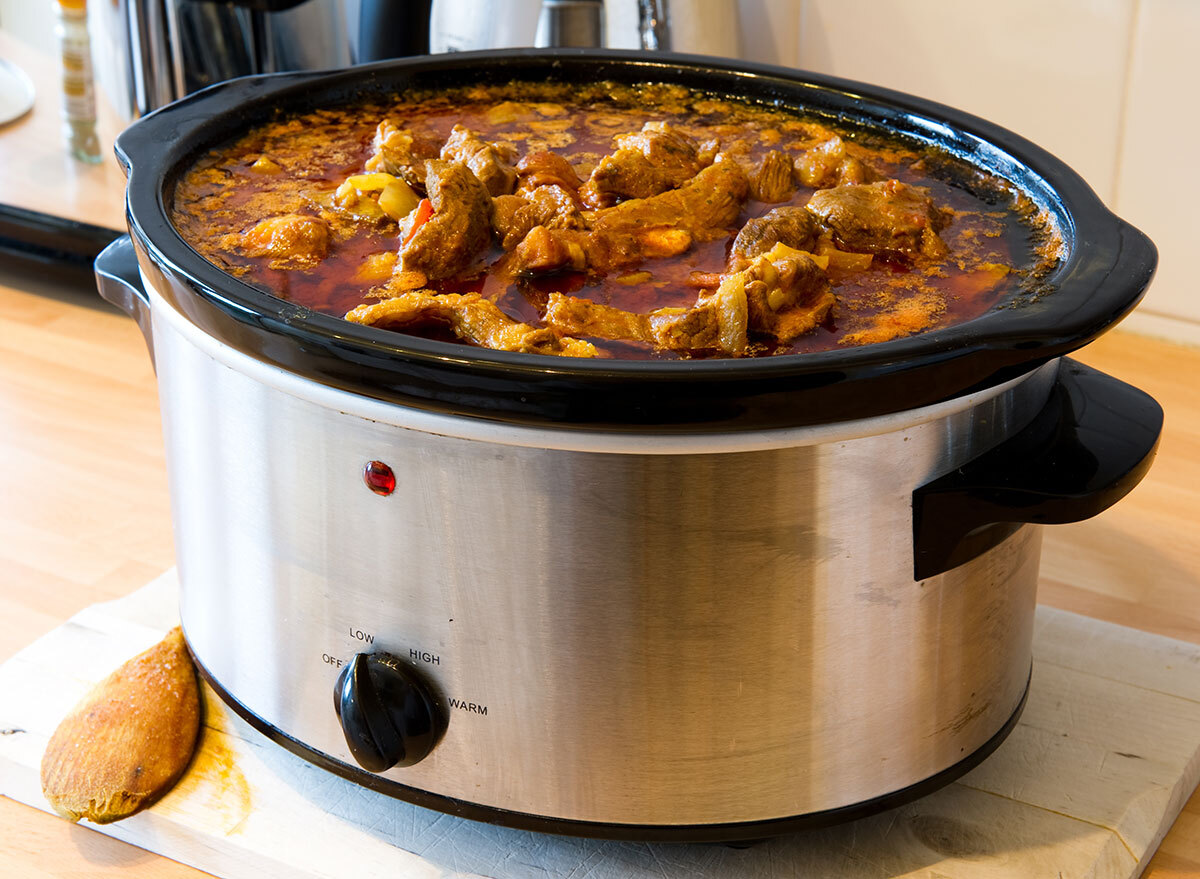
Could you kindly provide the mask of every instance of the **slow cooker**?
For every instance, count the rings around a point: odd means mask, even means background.
[[[473,53],[405,60],[334,72],[254,77],[218,85],[145,117],[119,136],[131,232],[96,260],[102,294],[134,315],[148,337],[159,380],[186,639],[202,674],[224,701],[265,735],[322,767],[373,789],[449,813],[536,830],[625,839],[748,839],[854,818],[919,796],[958,777],[996,748],[1015,725],[1029,686],[1041,525],[1091,517],[1127,493],[1148,469],[1161,431],[1162,410],[1143,392],[1063,357],[1118,322],[1144,294],[1157,258],[1148,238],[1109,212],[1076,173],[1021,137],[965,113],[883,89],[776,67],[684,56],[567,50]],[[437,85],[548,78],[570,81],[665,81],[784,106],[941,148],[1010,181],[1050,217],[1064,238],[1064,258],[1041,285],[962,325],[861,348],[773,358],[655,362],[590,361],[484,350],[349,324],[258,292],[204,260],[182,240],[167,218],[175,180],[199,153],[276,114]]]

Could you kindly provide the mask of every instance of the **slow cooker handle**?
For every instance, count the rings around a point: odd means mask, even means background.
[[[124,235],[111,242],[95,259],[94,270],[101,297],[126,313],[135,320],[142,332],[153,362],[154,354],[149,297],[142,283],[136,252],[130,236]]]
[[[1093,517],[1126,495],[1148,472],[1161,435],[1163,410],[1151,396],[1112,377],[1070,359],[1062,359],[1057,380],[1043,409],[1024,429],[966,465],[916,489],[913,494],[914,577],[920,581],[957,567],[1000,543],[1023,523],[1068,523]]]

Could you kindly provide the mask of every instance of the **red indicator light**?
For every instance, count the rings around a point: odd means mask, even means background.
[[[375,493],[384,496],[390,495],[396,487],[396,480],[393,470],[385,463],[378,461],[370,461],[365,465],[363,476],[365,484]]]

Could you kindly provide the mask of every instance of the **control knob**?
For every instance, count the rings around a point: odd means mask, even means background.
[[[382,653],[358,653],[337,678],[334,695],[335,709],[351,753],[361,766],[371,772],[382,772],[394,766],[411,766],[430,754],[445,726],[436,702],[429,688],[419,675],[394,656]]]

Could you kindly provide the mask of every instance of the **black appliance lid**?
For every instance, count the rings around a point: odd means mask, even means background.
[[[733,60],[641,52],[519,49],[409,58],[327,73],[287,73],[238,79],[212,86],[144,117],[118,136],[116,150],[128,173],[127,204],[131,233],[160,292],[192,322],[233,348],[313,380],[376,398],[436,411],[515,423],[554,424],[563,428],[687,432],[766,429],[864,418],[927,405],[1006,381],[1086,344],[1125,316],[1141,298],[1154,272],[1157,251],[1146,236],[1110,212],[1081,178],[1056,157],[1009,131],[964,112],[887,89],[800,71]],[[971,321],[906,338],[838,351],[748,359],[665,361],[590,360],[486,350],[353,324],[273,297],[221,271],[186,244],[170,222],[168,204],[175,180],[200,153],[282,112],[296,112],[418,89],[533,79],[572,82],[671,82],[728,96],[793,108],[935,146],[1013,183],[1054,219],[1064,240],[1065,257],[1045,280],[1045,293],[1017,306],[999,307]]]

